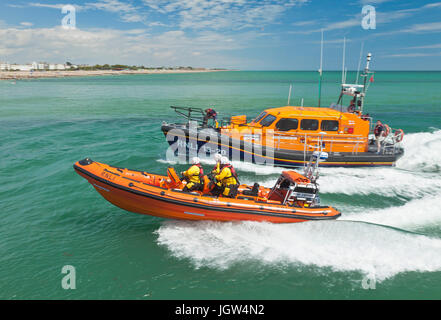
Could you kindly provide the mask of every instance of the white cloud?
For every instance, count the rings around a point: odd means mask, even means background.
[[[90,3],[86,3],[85,6],[89,9],[96,9],[119,14],[122,20],[126,22],[141,22],[145,20],[145,16],[140,12],[140,8],[128,3],[117,0],[99,0],[101,1]]]
[[[157,21],[152,21],[154,22],[149,22],[147,25],[150,27],[155,27],[159,26],[162,27],[166,27],[167,25],[161,22]]]
[[[344,40],[344,39],[340,39],[324,40],[323,43],[326,44],[343,44],[344,41],[347,43],[352,42],[354,41],[352,40],[347,38]],[[321,41],[312,41],[312,43],[321,43]]]
[[[437,8],[441,8],[441,2],[436,2],[438,3],[433,3],[424,5],[420,7],[415,8],[384,12],[376,10],[376,24],[379,25],[385,24],[410,17],[416,13],[421,12],[425,10]],[[346,29],[354,27],[361,27],[362,15],[359,13],[345,20],[326,24],[321,28],[306,30],[293,31],[289,33],[305,34],[309,34],[319,32],[323,29],[325,31],[337,30],[342,29]],[[384,0],[370,1],[366,0],[360,2],[365,4],[370,3],[377,3],[377,4],[390,1],[391,0]],[[312,21],[306,21],[302,22],[297,22],[297,26],[306,25],[310,25]]]
[[[20,62],[39,61],[85,63],[91,64],[116,63],[133,64],[153,66],[188,65],[206,67],[225,67],[236,68],[248,65],[250,61],[234,58],[230,51],[241,49],[248,46],[261,35],[254,32],[248,32],[232,35],[210,31],[202,31],[191,37],[181,30],[168,31],[158,35],[152,35],[142,29],[121,30],[111,29],[85,29],[66,30],[60,27],[50,28],[17,28],[10,27],[0,29],[0,51],[3,60],[11,62]]]
[[[295,22],[290,25],[294,26],[302,26],[313,25],[318,23],[318,20],[308,20],[306,21],[301,21]]]
[[[385,36],[398,34],[405,33],[412,33],[416,34],[421,33],[434,33],[441,32],[441,22],[433,22],[429,23],[415,24],[409,27],[401,29],[388,32],[378,33],[374,35],[376,36]]]
[[[288,9],[296,5],[300,5],[309,1],[307,0],[272,0],[261,0],[259,1],[251,0],[150,0],[143,0],[143,4],[160,13],[165,14],[170,18],[177,21],[177,26],[183,29],[197,29],[195,30],[208,29],[216,30],[223,29],[234,29],[238,30],[253,27],[262,27],[268,24],[277,23],[282,14]]]
[[[357,16],[357,17],[353,18],[349,18],[348,20],[330,23],[325,25],[321,28],[312,29],[306,30],[302,30],[290,31],[287,33],[298,34],[308,34],[315,33],[323,31],[329,31],[334,30],[345,29],[350,28],[356,26],[361,26],[361,18]],[[309,24],[308,21],[307,24]]]
[[[418,46],[410,47],[407,49],[441,49],[441,43],[439,43],[437,44],[427,45],[423,46]]]
[[[437,56],[441,56],[441,52],[433,53],[427,53],[423,52],[425,53],[404,53],[396,54],[384,55],[381,57],[388,58],[401,58],[418,57],[424,57]]]
[[[97,0],[74,6],[78,11],[93,10],[100,10],[113,13],[118,14],[122,21],[127,22],[141,22],[148,26],[161,26],[178,27],[182,29],[186,29],[201,30],[205,29],[218,30],[222,29],[237,30],[248,28],[261,28],[266,25],[276,23],[285,11],[294,6],[307,3],[310,0],[195,0],[143,0],[135,5],[131,2],[127,2],[119,0]],[[66,4],[49,4],[37,2],[32,2],[27,5],[34,7],[60,9]],[[167,21],[148,21],[147,15],[147,14],[162,14]]]
[[[441,2],[437,2],[435,3],[430,3],[425,5],[424,8],[432,8],[441,7]]]
[[[16,8],[23,8],[26,6],[23,5],[11,4],[6,5],[9,7]]]
[[[362,5],[366,5],[370,4],[371,5],[376,4],[380,4],[382,3],[396,1],[394,0],[360,0],[360,2]]]
[[[33,23],[29,22],[22,22],[19,24],[26,27],[30,27],[33,26]]]
[[[441,30],[441,22],[433,22],[431,23],[415,24],[408,28],[400,31],[401,32],[421,33],[422,32],[440,32]]]
[[[36,2],[38,3],[29,3],[28,5],[32,7],[49,8],[53,9],[57,9],[61,10],[63,6],[67,5],[65,4],[50,4],[40,3]],[[77,10],[81,8],[81,6],[75,5],[74,5]]]
[[[140,7],[137,7],[129,3],[117,0],[99,0],[95,2],[89,2],[82,5],[75,4],[73,5],[77,11],[95,10],[99,10],[108,12],[118,14],[122,21],[127,22],[142,22],[146,20],[146,15],[142,11]],[[48,4],[36,2],[30,2],[27,6],[35,7],[56,9],[61,10],[67,3],[52,4]]]

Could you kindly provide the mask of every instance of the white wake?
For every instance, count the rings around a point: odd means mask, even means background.
[[[320,180],[321,193],[330,194],[342,194],[354,196],[354,201],[342,210],[343,214],[340,220],[279,225],[253,222],[229,223],[208,222],[194,223],[171,221],[164,223],[157,231],[158,243],[168,248],[175,257],[191,260],[196,267],[204,266],[220,269],[228,268],[234,264],[250,261],[277,266],[314,266],[326,268],[336,271],[357,271],[367,275],[374,275],[380,281],[408,271],[425,272],[441,271],[441,239],[416,234],[390,228],[386,226],[416,231],[420,227],[441,225],[441,129],[433,132],[415,133],[406,135],[404,141],[405,154],[397,163],[396,168],[322,168]],[[256,182],[269,187],[273,186],[279,174],[286,169],[262,166],[246,163],[234,163],[238,171],[256,173],[255,178],[247,176],[240,182],[251,184]],[[408,199],[404,205],[379,209],[357,206],[357,195],[379,195],[392,198]]]
[[[405,152],[404,156],[397,161],[397,168],[415,171],[437,172],[441,172],[441,130],[437,130],[433,132],[426,132],[414,133],[406,135],[402,141]]]
[[[416,230],[422,227],[429,226],[441,226],[441,208],[440,204],[441,198],[441,194],[434,196],[429,196],[419,199],[412,200],[401,206],[377,209],[373,209],[357,208],[353,210],[342,209],[342,216],[339,220],[345,220],[360,221],[395,227],[408,230]]]
[[[176,258],[190,259],[196,268],[203,267],[226,269],[234,264],[249,261],[256,261],[265,265],[284,266],[316,266],[338,271],[357,271],[370,276],[374,275],[377,280],[381,281],[407,271],[429,272],[441,270],[441,240],[420,235],[412,234],[384,227],[359,222],[335,221],[312,222],[280,225],[267,223],[250,222],[232,223],[210,222],[187,222],[167,221],[157,231],[158,243],[168,248]]]
[[[421,198],[427,195],[435,195],[441,193],[441,129],[433,132],[414,133],[407,135],[403,141],[405,152],[404,156],[398,160],[396,167],[362,168],[320,168],[321,175],[319,181],[321,193],[338,193],[350,195],[364,195],[375,194],[393,197],[400,196],[407,198]],[[266,177],[256,176],[255,182],[250,178],[246,178],[243,182],[250,184],[257,182],[268,187],[272,187],[277,179],[277,175],[286,169],[274,167],[259,166],[247,163],[237,163],[237,170],[268,175]],[[297,168],[297,172],[302,172],[302,168]]]

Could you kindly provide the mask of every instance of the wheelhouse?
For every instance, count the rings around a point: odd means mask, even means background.
[[[271,190],[268,196],[268,200],[279,201],[284,205],[288,204],[293,205],[297,202],[301,202],[309,204],[316,204],[319,202],[318,193],[318,187],[316,183],[312,183],[311,181],[300,174],[294,171],[284,171],[277,181],[273,188]]]
[[[221,132],[239,139],[247,140],[251,133],[261,138],[253,141],[264,145],[271,141],[271,144],[277,149],[306,151],[312,151],[311,146],[316,146],[321,142],[323,146],[323,150],[327,152],[346,152],[351,153],[366,152],[368,149],[370,125],[369,119],[361,118],[358,113],[343,112],[330,108],[285,106],[283,107],[266,109],[255,118],[251,122],[247,123],[246,116],[241,116],[241,121],[231,121],[230,125],[225,127],[221,128]],[[269,136],[273,138],[268,141]]]
[[[266,129],[272,129],[277,132],[292,133],[314,133],[325,132],[331,134],[351,134],[368,135],[370,126],[368,119],[362,119],[355,113],[343,113],[337,110],[329,108],[297,107],[286,106],[286,107],[268,109],[259,114],[256,118],[249,123],[248,126]]]

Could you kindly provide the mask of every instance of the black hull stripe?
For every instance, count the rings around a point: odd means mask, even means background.
[[[74,169],[100,182],[115,188],[131,193],[153,199],[155,200],[167,202],[192,208],[206,209],[207,205],[191,204],[177,200],[169,199],[165,199],[161,197],[152,194],[131,189],[121,185],[110,182],[95,175],[75,165],[74,164]],[[301,216],[292,214],[274,213],[264,213],[256,211],[249,211],[237,209],[228,209],[216,207],[210,207],[209,210],[225,212],[231,212],[243,214],[259,215],[268,216],[288,218],[292,219],[315,220],[333,220],[341,216],[341,214],[330,216],[314,217],[316,216]]]

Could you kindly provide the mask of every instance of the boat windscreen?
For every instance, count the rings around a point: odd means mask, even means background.
[[[276,117],[272,115],[267,115],[264,119],[260,121],[260,123],[262,126],[263,127],[267,127],[271,125],[276,119]]]
[[[265,111],[261,113],[252,121],[255,123],[259,122],[267,113]]]
[[[288,189],[292,184],[288,179],[284,179],[286,180],[282,180],[284,181],[280,183],[279,189]]]
[[[295,192],[300,193],[304,193],[315,194],[317,191],[318,190],[314,188],[310,188],[302,187],[297,186],[294,191]]]

